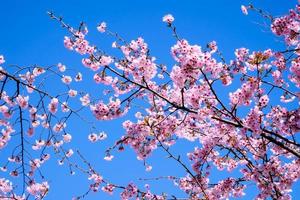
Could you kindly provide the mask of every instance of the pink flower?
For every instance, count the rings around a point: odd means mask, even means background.
[[[289,78],[298,88],[300,88],[300,58],[298,57],[292,61],[292,64],[290,68],[291,76],[290,74]]]
[[[0,64],[6,63],[5,62],[5,60],[3,55],[0,55]]]
[[[77,91],[72,89],[71,88],[68,92],[68,95],[71,97],[75,97],[77,95]]]
[[[241,4],[241,9],[244,15],[248,15],[248,10],[246,6],[242,5]]]
[[[63,145],[63,141],[57,141],[52,145],[57,148],[58,148]]]
[[[92,69],[90,70],[96,71],[100,68],[100,64],[99,62],[94,60],[92,61],[91,59],[87,58],[83,58],[82,60],[82,64],[86,67]]]
[[[103,179],[103,177],[96,173],[94,173],[90,175],[88,179],[91,180],[92,180],[96,183],[98,184],[102,183]]]
[[[28,129],[27,134],[27,135],[31,137],[34,133],[34,127],[33,129],[32,127]]]
[[[60,72],[64,72],[66,70],[66,66],[61,63],[60,64],[59,62],[57,66]]]
[[[72,137],[70,134],[66,133],[67,134],[62,135],[64,142],[69,143],[71,141]]]
[[[39,159],[35,159],[30,161],[30,166],[32,171],[36,170],[38,167],[39,169],[42,163],[43,162]]]
[[[0,189],[1,193],[5,193],[4,194],[11,192],[13,188],[12,185],[12,183],[10,181],[3,178],[1,178],[0,181]],[[6,199],[5,197],[4,199]]]
[[[213,41],[209,43],[208,46],[211,50],[211,53],[213,53],[217,51],[218,47],[216,41]]]
[[[39,67],[35,67],[33,71],[33,75],[36,77],[46,72],[45,69]]]
[[[98,139],[98,138],[97,134],[93,133],[88,135],[88,139],[92,142],[96,142]]]
[[[16,100],[18,104],[21,108],[25,109],[29,106],[28,105],[29,96],[24,96],[18,95],[16,99]]]
[[[259,105],[262,107],[268,106],[267,105],[269,101],[269,99],[268,95],[262,95],[264,96],[260,97],[259,101]]]
[[[88,106],[90,103],[90,99],[89,94],[87,94],[82,97],[80,99],[82,106]]]
[[[282,85],[284,81],[283,82],[282,75],[281,71],[277,70],[276,70],[272,72],[272,76],[274,80],[275,84],[279,85],[280,87]]]
[[[107,184],[107,185],[102,187],[102,191],[103,191],[111,195],[112,195],[113,191],[115,188],[115,186],[111,184]]]
[[[53,114],[55,114],[57,112],[58,100],[57,98],[52,98],[50,104],[48,106],[48,110]]]
[[[73,50],[73,47],[74,45],[72,41],[69,37],[65,36],[64,39],[64,45],[67,49],[72,50]]]
[[[168,14],[163,17],[163,22],[168,22],[166,23],[170,24],[174,21],[174,17],[170,14]]]
[[[38,150],[42,148],[46,143],[44,140],[36,140],[35,143],[36,144],[32,146],[33,151],[34,150]]]
[[[75,78],[75,81],[78,82],[82,81],[82,74],[79,72],[78,72]]]
[[[105,140],[107,138],[107,134],[102,131],[103,132],[100,132],[98,136],[97,136],[99,140]]]
[[[72,149],[69,149],[66,153],[67,158],[68,157],[71,157],[74,153]]]
[[[94,115],[98,120],[110,120],[121,116],[127,112],[127,110],[123,111],[122,111],[120,107],[121,102],[120,99],[113,100],[111,98],[109,104],[105,104],[101,101],[94,105],[91,105],[90,108]]]
[[[115,157],[112,155],[107,155],[103,158],[105,159],[103,160],[110,161]]]
[[[107,26],[105,22],[103,22],[97,26],[97,30],[102,33],[104,33],[106,30]]]
[[[54,125],[53,130],[53,131],[58,132],[62,131],[66,126],[66,123],[58,123]]]
[[[109,56],[101,56],[100,61],[100,65],[105,66],[106,66],[112,63],[113,61],[113,59]]]
[[[69,76],[67,76],[63,75],[62,79],[61,79],[63,83],[68,84],[70,84],[72,82],[72,78]]]
[[[151,165],[147,165],[146,167],[146,171],[149,172],[152,170],[152,166]]]
[[[0,168],[0,169],[2,172],[6,172],[7,171],[7,167],[5,166],[1,167]]]
[[[48,193],[49,187],[48,183],[46,182],[42,182],[44,183],[33,183],[28,186],[26,190],[27,190],[27,192],[34,196],[35,196],[39,195],[44,196]]]
[[[61,105],[61,108],[62,112],[68,112],[70,109],[68,106],[67,102],[63,102]]]
[[[130,199],[136,195],[137,195],[138,191],[137,186],[136,186],[132,183],[128,184],[128,185],[120,195],[121,195],[121,199],[124,200]]]

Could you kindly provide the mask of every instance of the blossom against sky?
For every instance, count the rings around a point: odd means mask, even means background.
[[[251,12],[246,16],[241,12],[241,4],[247,5],[248,1],[178,1],[174,2],[160,1],[64,1],[53,0],[55,1],[9,1],[2,3],[0,15],[3,29],[0,33],[0,54],[5,55],[6,63],[22,65],[55,65],[61,62],[69,68],[77,69],[82,68],[81,59],[78,55],[66,50],[63,45],[63,40],[66,32],[49,18],[46,12],[50,10],[63,17],[69,23],[76,27],[83,20],[89,28],[89,38],[96,42],[100,46],[110,52],[112,39],[98,32],[97,27],[102,33],[107,25],[110,30],[116,31],[124,38],[130,40],[142,36],[149,45],[152,55],[157,57],[160,62],[171,66],[173,64],[170,53],[170,48],[176,43],[170,31],[162,21],[163,16],[170,13],[174,16],[178,33],[182,37],[187,39],[192,43],[196,43],[203,46],[212,41],[217,41],[219,49],[226,58],[232,58],[236,48],[245,47],[252,49],[283,48],[282,42],[271,33],[268,26],[264,24],[262,18]],[[89,132],[84,125],[76,123],[68,125],[73,127],[73,145],[81,148],[84,155],[102,172],[105,177],[110,177],[113,181],[126,184],[131,180],[135,181],[142,177],[149,177],[142,163],[136,160],[136,156],[129,148],[121,154],[117,153],[111,162],[103,160],[105,156],[104,152],[106,148],[112,145],[115,140],[121,136],[124,131],[121,123],[125,120],[121,118],[111,122],[99,122],[98,127],[109,135],[106,140],[91,144],[88,139]],[[75,176],[68,176],[69,172],[67,167],[58,167],[55,158],[47,169],[52,169],[45,174],[49,177],[52,190],[49,195],[48,199],[67,199],[85,192],[87,184],[86,177],[79,174]],[[157,152],[150,161],[154,163],[151,176],[162,175],[185,174],[172,162],[164,159],[163,152]],[[256,1],[250,2],[275,15],[285,14],[289,8],[293,8],[296,1],[269,1]],[[172,185],[166,183],[155,190],[164,189],[172,194],[173,191]],[[106,194],[98,193],[88,197],[88,199],[95,199],[99,197],[107,198]],[[93,86],[93,91],[100,96],[102,92]],[[188,143],[181,142],[183,147],[190,150]],[[69,77],[64,77],[63,82],[71,82]],[[82,87],[90,88],[88,80]],[[173,19],[169,16],[165,20],[170,23]],[[98,25],[104,21],[107,23]]]

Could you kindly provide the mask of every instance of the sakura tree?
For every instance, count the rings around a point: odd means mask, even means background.
[[[246,16],[251,11],[268,21],[268,26],[275,36],[284,41],[286,49],[266,49],[251,51],[244,47],[235,50],[235,59],[226,61],[215,40],[204,46],[191,44],[177,33],[174,17],[170,14],[163,16],[162,21],[172,33],[174,44],[170,50],[175,63],[171,67],[158,63],[150,51],[148,44],[141,37],[128,41],[110,29],[109,24],[102,22],[96,27],[99,32],[113,38],[112,48],[119,50],[117,55],[110,54],[94,45],[92,41],[87,40],[88,29],[86,23],[81,23],[77,29],[52,12],[48,12],[49,17],[62,26],[67,35],[63,40],[65,48],[81,55],[83,68],[68,71],[63,63],[47,67],[37,65],[25,67],[7,64],[4,56],[0,56],[0,104],[1,120],[0,151],[10,151],[10,156],[1,164],[0,198],[5,200],[46,199],[51,186],[44,174],[49,159],[57,159],[59,164],[70,170],[70,174],[83,173],[89,181],[84,194],[74,194],[74,199],[89,198],[89,193],[102,192],[110,194],[112,198],[131,199],[155,199],[159,200],[172,199],[203,199],[210,200],[244,198],[248,196],[247,187],[255,187],[256,199],[272,199],[285,200],[295,198],[292,188],[300,176],[300,149],[299,136],[300,126],[299,93],[300,81],[300,43],[299,39],[300,19],[300,4],[284,15],[277,18],[251,4],[241,6],[242,11]],[[114,160],[114,155],[131,148],[150,174],[153,165],[147,161],[155,151],[160,150],[179,167],[185,175],[156,177],[152,184],[160,184],[161,179],[166,179],[173,183],[175,188],[182,191],[183,196],[178,196],[161,191],[153,193],[149,184],[141,187],[132,180],[128,180],[128,185],[123,185],[112,181],[94,166],[97,160],[88,160],[78,147],[70,148],[69,144],[76,135],[69,132],[69,122],[73,117],[80,123],[86,123],[91,129],[86,131],[86,138],[92,145],[112,134],[102,132],[95,127],[99,121],[110,121],[122,117],[124,131],[123,135],[106,149],[104,159],[108,161]],[[83,78],[93,80],[93,83],[106,88],[103,95],[87,93],[84,88],[78,89],[72,84],[80,85]],[[193,150],[181,155],[174,153],[182,140],[188,142]],[[55,95],[48,91],[50,79],[60,86]],[[226,171],[226,177],[214,182],[210,179],[219,171]],[[86,117],[86,112],[93,114],[93,121]],[[218,94],[219,87],[225,92],[226,96]],[[131,109],[138,110],[132,115]]]

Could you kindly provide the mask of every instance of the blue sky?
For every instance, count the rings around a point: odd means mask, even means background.
[[[72,1],[47,0],[39,1],[22,1],[10,0],[1,3],[0,12],[1,25],[0,38],[0,53],[6,57],[7,64],[17,64],[23,66],[37,64],[43,66],[52,65],[62,62],[68,67],[83,72],[85,81],[82,89],[90,90],[96,98],[101,98],[101,89],[90,85],[89,72],[81,66],[81,56],[64,48],[62,39],[68,33],[46,15],[49,10],[60,16],[63,16],[66,22],[77,27],[80,21],[86,22],[90,32],[87,38],[108,52],[113,52],[110,48],[113,39],[96,31],[96,26],[99,22],[106,21],[110,30],[117,32],[127,40],[135,39],[141,35],[149,45],[152,55],[157,57],[159,63],[165,63],[170,68],[173,63],[169,52],[171,47],[175,42],[170,31],[162,21],[162,16],[169,13],[173,14],[178,33],[182,38],[186,38],[191,43],[203,46],[213,40],[217,41],[219,48],[227,59],[232,58],[235,49],[241,47],[247,47],[251,50],[258,50],[270,48],[285,49],[280,39],[273,36],[268,27],[264,25],[262,18],[252,12],[247,16],[242,14],[240,8],[241,4],[247,5],[249,1],[235,0],[237,1],[223,0],[214,1],[192,0],[186,1],[182,0],[172,1],[145,0],[119,1],[115,0],[105,1],[100,0]],[[87,140],[88,127],[74,118],[73,123],[68,125],[73,133],[74,142],[69,146],[75,149],[81,149],[82,153],[88,158],[104,177],[116,183],[124,185],[132,180],[142,185],[145,183],[137,180],[139,178],[173,175],[185,175],[184,171],[172,161],[165,158],[164,152],[157,151],[148,161],[153,165],[153,170],[150,174],[145,172],[142,162],[136,160],[135,154],[128,147],[124,153],[116,153],[113,162],[103,162],[104,150],[123,134],[121,124],[124,118],[108,122],[97,122],[97,127],[108,134],[108,140],[91,145]],[[54,155],[52,161],[42,169],[50,180],[51,188],[48,199],[69,199],[75,195],[79,195],[85,192],[88,186],[86,178],[78,172],[76,176],[68,176],[68,167],[57,167]],[[293,8],[297,1],[254,0],[253,4],[277,16],[285,14],[289,8]],[[149,183],[157,191],[165,191],[172,194],[181,194],[167,181]],[[119,199],[119,195],[109,196],[100,192],[89,196],[86,199]],[[186,150],[192,150],[193,146],[186,142],[181,142],[182,147]],[[55,91],[52,84],[48,89]],[[253,199],[251,195],[245,199]],[[89,113],[83,114],[90,118]],[[296,191],[295,197],[300,194]],[[174,152],[179,151],[175,147]]]

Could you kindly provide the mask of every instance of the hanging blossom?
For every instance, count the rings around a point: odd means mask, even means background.
[[[174,17],[170,14],[168,14],[163,17],[163,22],[169,23],[170,24],[174,21]]]
[[[16,100],[18,104],[22,109],[26,109],[28,106],[29,96],[26,96],[18,95],[16,99]]]
[[[59,103],[57,98],[52,98],[50,103],[48,105],[48,110],[53,114],[55,114],[57,111],[58,103]]]
[[[114,95],[107,104],[102,101],[91,103],[88,95],[80,98],[82,105],[89,106],[96,119],[101,120],[111,120],[123,115],[129,107],[122,111],[120,95],[132,92],[140,86],[142,91],[134,94],[128,101],[128,106],[134,98],[140,98],[150,103],[143,114],[138,113],[136,122],[126,120],[123,124],[126,134],[115,144],[120,151],[124,150],[123,145],[128,145],[134,149],[138,159],[145,162],[146,169],[152,169],[145,161],[156,148],[165,146],[167,150],[179,139],[186,139],[190,141],[196,141],[201,144],[188,155],[195,178],[189,174],[174,181],[177,186],[188,194],[190,198],[223,199],[243,196],[248,183],[252,182],[256,184],[258,188],[257,199],[275,198],[290,199],[291,186],[299,177],[299,163],[296,158],[299,150],[292,137],[299,132],[299,109],[272,105],[273,94],[275,90],[280,91],[282,101],[289,103],[300,96],[297,92],[290,92],[289,81],[299,87],[298,50],[293,51],[292,46],[299,48],[298,40],[299,34],[299,5],[287,15],[274,19],[271,23],[271,29],[277,36],[283,36],[288,47],[287,53],[294,53],[292,57],[287,57],[286,51],[278,52],[270,49],[250,52],[248,48],[240,48],[235,50],[235,58],[228,63],[222,59],[221,53],[216,42],[212,40],[205,49],[198,45],[193,45],[184,39],[178,39],[171,49],[171,54],[176,63],[168,73],[167,67],[156,64],[156,59],[150,55],[148,45],[142,38],[122,43],[118,40],[112,44],[113,48],[119,49],[122,54],[120,59],[98,52],[85,38],[87,31],[78,32],[74,31],[75,37],[65,37],[65,46],[69,49],[74,50],[81,54],[89,54],[81,60],[84,66],[96,72],[93,78],[95,82],[110,86],[114,89],[105,93]],[[216,182],[212,182],[209,177],[213,165],[219,170],[227,169],[229,171],[240,170],[241,178],[228,177]],[[135,185],[129,184],[121,194],[121,199],[140,198],[139,191]],[[98,191],[103,180],[99,174],[91,172],[91,180],[96,182],[91,184],[92,191]],[[228,87],[229,95],[229,101],[219,92],[218,83],[228,86],[235,80],[236,84]],[[170,14],[163,17],[163,21],[175,32],[174,17]],[[90,133],[87,138],[92,142],[98,141],[100,136],[96,133]],[[101,189],[111,194],[115,188],[113,184],[108,184]],[[59,147],[69,139],[63,136],[62,140],[54,142],[53,146]],[[247,15],[252,6],[241,6],[242,12]],[[102,23],[96,28],[101,32],[106,32],[106,24]],[[29,73],[23,75],[24,79],[31,81],[36,77]],[[156,198],[147,190],[142,198]],[[64,130],[63,124],[55,124],[57,132]],[[108,151],[104,159],[109,161],[114,158]],[[41,149],[46,145],[46,141],[35,144]],[[290,148],[290,152],[280,146],[278,142]],[[281,163],[281,157],[286,158],[286,165]],[[162,79],[156,82],[156,76],[159,70],[159,76]],[[7,113],[9,108],[2,107],[3,113]],[[68,150],[67,157],[74,153]],[[174,160],[181,161],[180,156]],[[114,76],[114,72],[120,76]],[[288,78],[287,82],[282,80]]]

